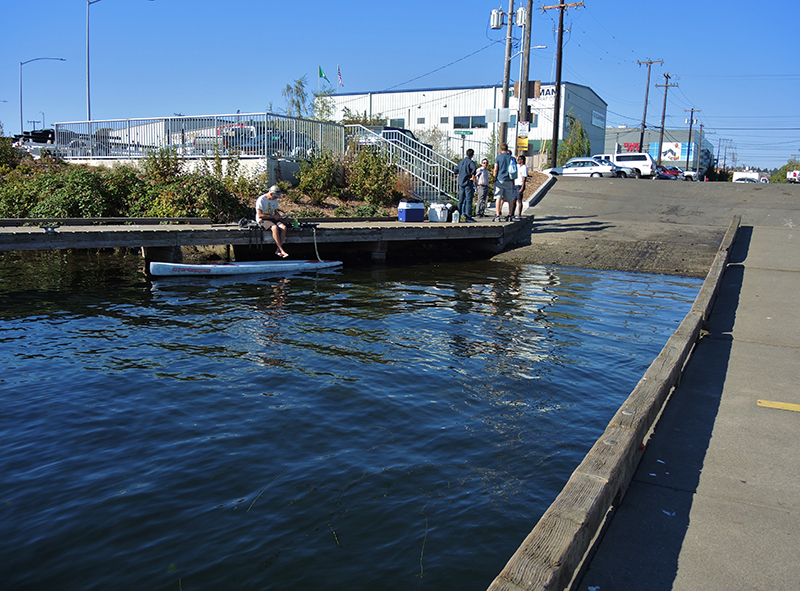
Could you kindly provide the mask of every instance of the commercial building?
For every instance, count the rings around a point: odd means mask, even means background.
[[[704,171],[714,164],[714,146],[706,137],[699,128],[692,129],[690,138],[688,129],[665,129],[661,151],[661,161],[663,165],[677,166],[684,169]],[[606,136],[604,153],[640,152],[641,128],[623,127],[608,127],[606,131]],[[644,145],[645,149],[657,162],[659,157],[659,143],[661,133],[659,129],[645,129]]]
[[[497,137],[501,120],[505,114],[508,125],[507,142],[514,152],[519,138],[521,148],[527,143],[528,154],[536,164],[536,156],[547,151],[552,141],[555,97],[555,84],[544,84],[537,81],[530,84],[528,101],[531,113],[529,128],[518,127],[519,100],[510,88],[508,112],[502,113],[502,86],[479,86],[358,93],[342,93],[333,95],[334,107],[333,120],[343,120],[347,113],[384,118],[389,126],[406,128],[444,154],[459,156],[468,148],[472,148],[478,157],[493,151],[491,144]],[[605,146],[605,127],[607,104],[590,88],[565,81],[562,85],[559,127],[562,140],[568,135],[567,121],[570,114],[581,122],[591,143],[593,153],[602,152]]]

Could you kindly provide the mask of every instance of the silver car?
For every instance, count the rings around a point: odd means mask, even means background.
[[[569,176],[606,177],[613,177],[617,176],[617,168],[613,165],[609,164],[605,164],[598,160],[588,157],[580,157],[571,159],[561,167],[546,169],[543,172],[547,174]]]

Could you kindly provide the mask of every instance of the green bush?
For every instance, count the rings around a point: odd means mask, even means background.
[[[136,202],[131,205],[131,214],[140,217],[205,217],[219,223],[229,223],[248,216],[253,212],[243,202],[225,188],[224,183],[218,179],[202,173],[190,173],[174,179],[170,182],[151,185],[147,190],[138,192]]]
[[[396,183],[397,175],[395,168],[386,154],[374,149],[363,149],[358,151],[355,158],[350,164],[347,171],[349,190],[355,199],[365,201],[371,205],[380,206],[390,205],[392,198],[392,191]]]
[[[183,173],[185,167],[183,158],[178,153],[176,148],[160,148],[160,149],[148,152],[142,163],[142,167],[147,177],[156,182],[169,182]]]
[[[341,163],[330,153],[325,152],[313,155],[309,160],[300,162],[300,179],[298,187],[301,192],[309,196],[312,204],[317,206],[322,205],[328,196],[339,197],[341,193],[341,188],[338,180],[341,176]]]
[[[141,183],[131,168],[112,170],[101,168],[89,168],[81,166],[72,166],[59,173],[41,175],[38,187],[38,201],[30,211],[30,217],[118,217],[126,215],[128,197],[137,183]]]
[[[28,155],[12,147],[13,138],[0,135],[0,166],[10,170],[16,168],[23,159],[31,157]]]

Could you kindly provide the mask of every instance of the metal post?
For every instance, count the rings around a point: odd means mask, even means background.
[[[89,9],[91,4],[101,1],[99,0],[87,0],[86,13],[86,86],[87,108],[87,121],[91,121],[90,89],[90,37],[89,33],[90,29]]]

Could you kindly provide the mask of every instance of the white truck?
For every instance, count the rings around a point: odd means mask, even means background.
[[[800,170],[794,170],[792,171],[788,171],[787,174],[786,179],[788,183],[800,183]]]
[[[738,183],[758,183],[760,180],[760,176],[759,172],[755,171],[734,171],[733,174],[732,181]]]
[[[647,153],[636,153],[626,152],[628,153],[608,154],[598,154],[591,157],[598,159],[607,160],[611,162],[615,165],[632,169],[636,178],[647,178],[656,174],[656,164],[652,157]]]

